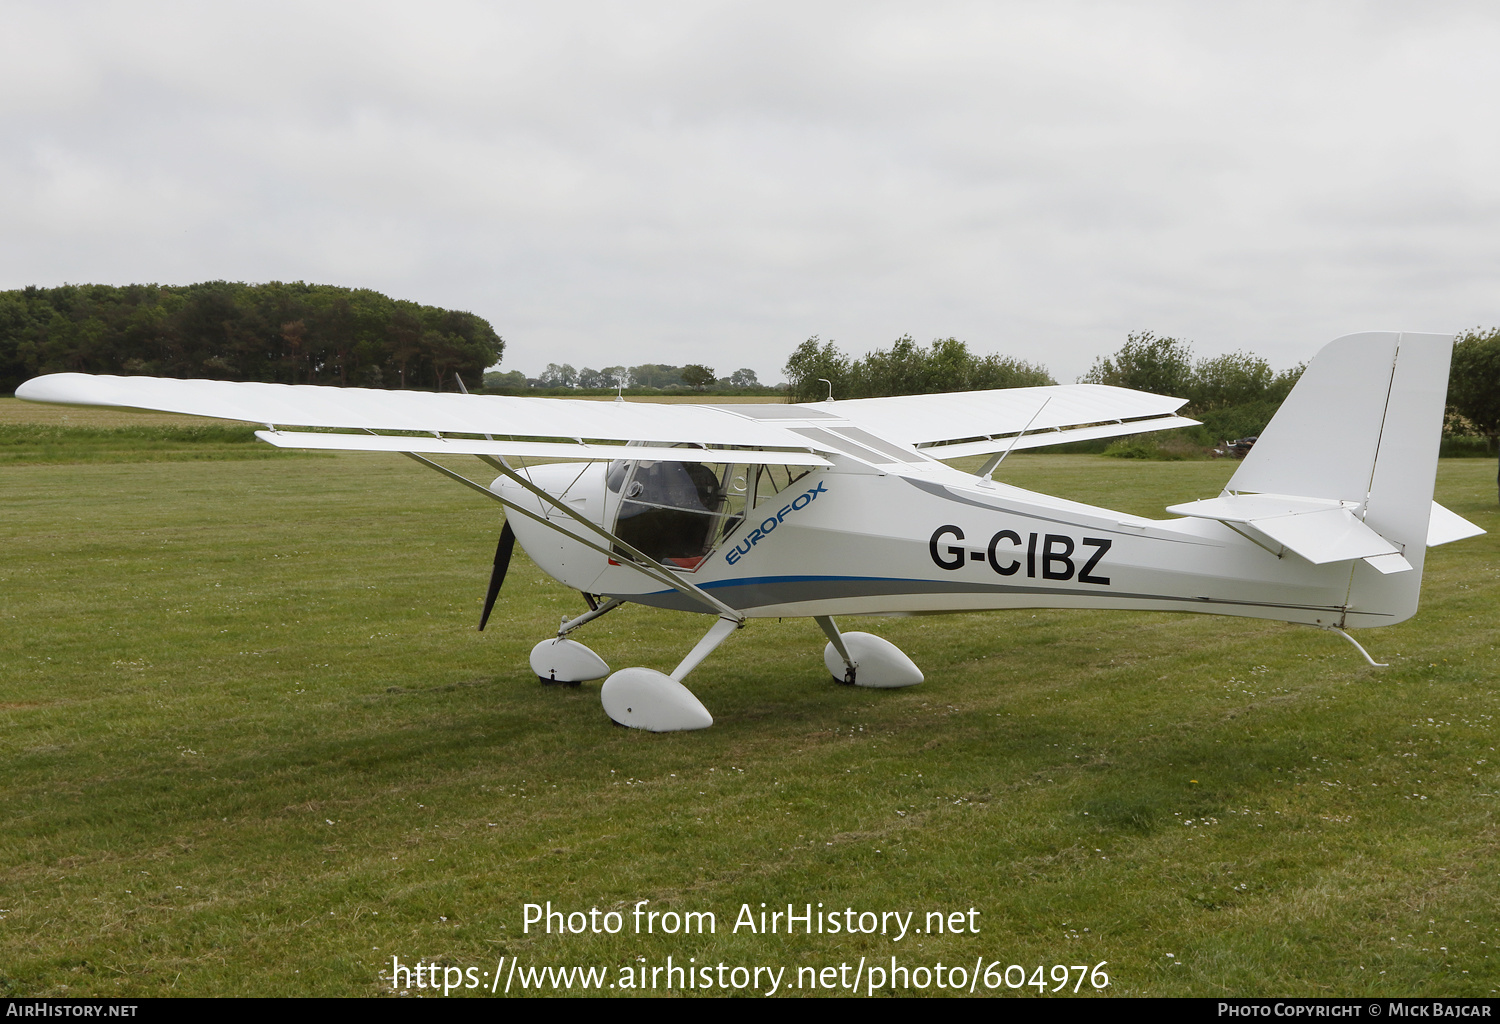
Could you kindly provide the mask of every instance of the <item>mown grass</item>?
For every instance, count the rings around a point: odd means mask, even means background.
[[[201,425],[145,425],[102,427],[73,427],[57,425],[0,423],[0,464],[147,461],[182,461],[316,457],[315,453],[291,452],[258,442],[254,435],[255,428],[219,424]]]
[[[258,442],[253,433],[259,427],[185,415],[109,408],[41,404],[5,397],[0,399],[0,466],[19,463],[54,464],[96,462],[185,461],[320,457],[315,453],[287,451]]]
[[[490,970],[500,954],[551,964],[718,963],[798,968],[893,956],[915,964],[1108,964],[1112,994],[1491,995],[1498,982],[1495,627],[1500,561],[1492,463],[1459,459],[1441,466],[1439,500],[1493,532],[1431,553],[1422,611],[1409,623],[1359,635],[1391,669],[1369,669],[1341,639],[1309,629],[1204,616],[1054,611],[847,621],[901,645],[927,672],[925,685],[893,693],[845,689],[826,678],[820,632],[808,621],[752,622],[689,678],[717,721],[706,733],[654,736],[609,726],[592,685],[573,691],[538,687],[526,651],[582,603],[518,555],[488,631],[473,630],[499,519],[482,500],[399,458],[337,456],[310,460],[0,466],[0,864],[0,988],[10,995],[382,994],[391,956]],[[1169,502],[1214,494],[1233,466],[1017,454],[1004,467],[1008,481],[1154,516]],[[978,936],[730,935],[740,905],[824,903],[831,908],[980,911]],[[715,910],[721,930],[703,937],[521,935],[521,903],[610,909],[644,899],[656,910]],[[669,669],[707,627],[705,618],[628,607],[582,632],[609,663]]]
[[[98,406],[74,406],[32,402],[0,395],[0,424],[52,425],[78,427],[165,426],[224,425],[223,420],[169,413],[153,412]]]

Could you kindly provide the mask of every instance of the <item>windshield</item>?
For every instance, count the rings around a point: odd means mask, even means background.
[[[695,568],[717,539],[721,520],[727,504],[726,490],[718,472],[698,462],[641,462],[611,468],[608,479],[611,491],[619,488],[622,495],[614,532],[622,540],[657,561],[670,561],[682,567]]]
[[[747,510],[770,500],[808,472],[807,468],[764,465],[741,465],[617,460],[609,465],[605,480],[609,491],[621,495],[614,521],[615,536],[653,559],[694,571],[706,556],[743,524]]]

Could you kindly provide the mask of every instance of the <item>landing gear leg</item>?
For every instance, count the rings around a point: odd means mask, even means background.
[[[586,623],[598,618],[626,603],[619,599],[612,599],[571,620],[565,620],[559,627],[556,637],[539,642],[530,653],[530,664],[543,685],[563,685],[576,687],[583,682],[607,676],[610,672],[607,663],[585,645],[566,638],[569,633]]]
[[[824,652],[825,665],[835,681],[841,684],[875,688],[896,688],[918,684],[924,681],[923,673],[899,648],[882,638],[863,632],[840,632],[830,616],[814,617],[829,639]]]
[[[829,669],[836,681],[843,685],[855,685],[858,666],[851,656],[841,633],[830,616],[815,617],[815,620],[828,638],[830,647],[844,663],[844,672],[841,678],[825,651],[825,661],[829,663]]]
[[[721,616],[670,675],[646,668],[625,668],[610,675],[601,688],[601,701],[607,714],[616,724],[654,732],[683,731],[707,728],[713,723],[712,715],[680,681],[695,668],[733,632],[743,624],[739,621]]]

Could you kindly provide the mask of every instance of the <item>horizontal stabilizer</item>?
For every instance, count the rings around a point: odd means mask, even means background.
[[[606,461],[618,459],[672,461],[693,461],[786,466],[826,467],[831,463],[823,457],[805,452],[636,445],[623,445],[390,435],[256,430],[256,437],[277,447],[298,449],[464,455],[485,455],[496,457]]]
[[[1429,519],[1426,546],[1433,547],[1484,534],[1486,531],[1434,501]]]
[[[1228,494],[1215,498],[1183,503],[1167,507],[1167,511],[1181,515],[1233,523],[1248,523],[1256,520],[1352,507],[1339,500],[1272,494]]]
[[[1399,549],[1366,525],[1351,510],[1358,507],[1355,503],[1326,499],[1266,494],[1230,494],[1221,497],[1171,506],[1167,511],[1198,518],[1205,518],[1246,527],[1312,563],[1319,564],[1394,555],[1404,562]],[[1388,559],[1375,567],[1385,572],[1405,570],[1382,567],[1396,564]]]
[[[1321,564],[1400,553],[1397,548],[1363,523],[1347,509],[1332,509],[1251,521],[1248,525],[1314,564]]]

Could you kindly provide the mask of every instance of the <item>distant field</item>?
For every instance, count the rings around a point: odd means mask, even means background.
[[[631,396],[627,395],[624,400],[628,402],[639,402],[655,404],[719,404],[723,405],[744,404],[785,404],[789,401],[785,396],[773,395],[753,395],[739,396],[711,395]],[[594,401],[614,401],[614,396],[575,396],[579,399]]]
[[[219,419],[99,407],[57,405],[24,401],[13,397],[0,397],[0,425],[36,424],[40,425],[94,428],[221,425],[227,421]]]
[[[500,955],[534,966],[649,967],[683,963],[812,968],[881,964],[1106,965],[1111,995],[1492,995],[1500,986],[1496,608],[1500,608],[1500,525],[1491,460],[1442,463],[1438,498],[1492,533],[1431,551],[1422,611],[1408,624],[1357,634],[1390,669],[1371,669],[1339,638],[1306,628],[1195,615],[1048,611],[846,621],[893,640],[926,671],[924,685],[892,693],[842,688],[827,678],[818,628],[807,621],[752,622],[687,680],[717,718],[706,732],[657,736],[611,727],[591,685],[568,691],[537,686],[526,652],[583,603],[518,554],[488,631],[474,630],[499,521],[495,507],[398,457],[343,455],[231,461],[98,461],[83,439],[71,464],[0,464],[0,993],[11,995],[389,995],[390,957],[492,972]],[[1233,466],[1018,454],[1003,466],[1008,482],[1159,517],[1166,503],[1216,494]],[[889,911],[977,910],[978,935],[761,935],[729,931],[742,904]],[[628,607],[580,633],[610,664],[670,668],[707,627],[703,617]],[[715,911],[716,935],[522,935],[522,903],[548,901],[565,910]]]
[[[217,419],[106,408],[53,405],[0,397],[0,466],[30,463],[42,464],[137,461],[179,461],[306,458],[307,454],[282,452],[254,439],[255,426]]]

